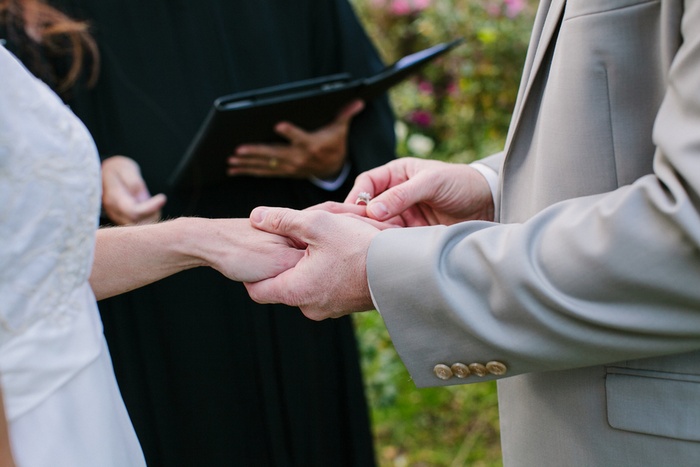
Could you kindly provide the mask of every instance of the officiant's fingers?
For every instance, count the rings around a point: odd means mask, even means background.
[[[290,174],[292,165],[289,160],[289,148],[286,146],[270,145],[246,145],[237,149],[236,153],[228,158],[227,174],[230,176],[241,175],[268,176],[286,176]]]
[[[242,162],[265,162],[272,157],[283,158],[288,151],[289,145],[285,144],[245,144],[236,148],[235,152],[229,157],[235,160],[239,160]]]
[[[133,217],[134,215],[134,223],[141,224],[157,222],[161,216],[161,210],[167,201],[167,197],[163,194],[158,194],[146,200],[140,202],[134,206]]]
[[[279,122],[275,127],[275,132],[287,140],[293,145],[303,145],[309,142],[312,139],[311,132],[308,132],[292,123],[284,121],[286,122]]]
[[[312,134],[322,131],[327,130],[334,126],[347,126],[355,115],[356,115],[364,109],[364,102],[360,100],[355,100],[341,109],[333,121],[322,127],[311,131],[307,131],[297,126],[292,122],[283,121],[278,123],[275,127],[276,132],[287,139],[293,144],[302,144],[308,142],[312,139]]]
[[[347,105],[339,112],[334,121],[335,124],[347,124],[359,113],[363,110],[365,106],[364,101],[360,100],[356,100],[351,102]]]

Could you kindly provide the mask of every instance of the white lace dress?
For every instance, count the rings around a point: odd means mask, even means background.
[[[7,50],[0,46],[0,375],[13,452],[19,467],[75,467],[138,466],[145,465],[139,445],[119,393],[104,339],[94,296],[88,282],[92,261],[100,198],[99,162],[94,145],[86,129],[49,88],[32,76]]]

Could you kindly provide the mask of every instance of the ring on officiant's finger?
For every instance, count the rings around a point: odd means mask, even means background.
[[[357,197],[355,204],[359,204],[361,203],[368,204],[371,199],[371,195],[367,192],[360,192]]]
[[[269,159],[269,167],[270,169],[274,169],[278,167],[279,163],[278,159],[274,157],[273,157]]]

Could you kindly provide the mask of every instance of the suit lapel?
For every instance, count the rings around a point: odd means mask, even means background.
[[[519,125],[525,105],[533,85],[543,64],[552,40],[559,26],[564,9],[567,0],[543,0],[540,5],[536,20],[533,26],[533,33],[524,72],[516,105],[506,141],[506,149],[510,147],[511,140]],[[536,34],[539,29],[540,33]]]

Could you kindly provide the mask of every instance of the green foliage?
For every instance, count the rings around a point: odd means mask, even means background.
[[[470,385],[417,389],[394,349],[380,315],[374,311],[354,315],[361,353],[368,398],[370,402],[378,460],[381,466],[470,466],[493,467],[502,465],[500,452],[497,402],[495,382]]]
[[[502,149],[515,100],[528,42],[535,8],[532,1],[516,0],[353,0],[355,7],[386,62],[390,63],[407,54],[460,37],[465,39],[463,44],[428,66],[420,74],[392,89],[391,98],[398,118],[399,154],[408,155],[460,162],[469,162]]]
[[[409,53],[460,37],[465,39],[464,43],[426,68],[420,75],[394,88],[390,93],[397,116],[397,135],[400,156],[415,156],[458,162],[469,162],[502,149],[516,96],[535,9],[533,0],[351,0],[386,62],[390,63]],[[501,466],[497,402],[495,384],[487,383],[435,388],[417,389],[396,353],[379,313],[372,312],[354,315],[373,420],[379,463],[383,466]]]

